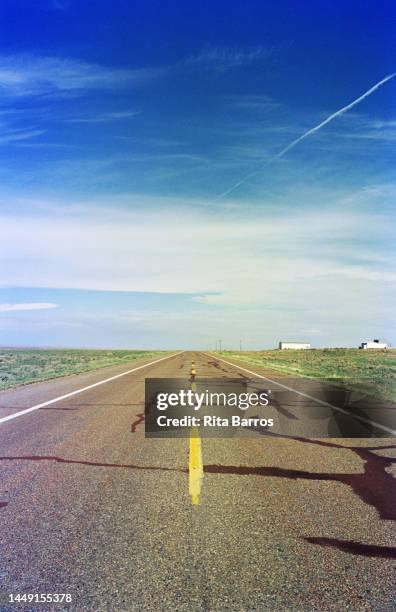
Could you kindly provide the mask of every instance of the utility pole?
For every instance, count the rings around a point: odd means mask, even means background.
[[[242,340],[240,340],[239,343],[239,350],[241,353],[242,349]]]
[[[222,350],[222,341],[220,338],[219,343],[219,351],[221,354]]]

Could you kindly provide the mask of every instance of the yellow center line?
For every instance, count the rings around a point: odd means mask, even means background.
[[[198,427],[192,427],[190,433],[189,458],[189,493],[191,497],[191,501],[193,505],[198,505],[200,502],[200,495],[203,476],[202,445]],[[196,382],[191,382],[191,390],[195,392],[196,390]],[[193,362],[192,364],[191,375],[195,377],[195,367]]]
[[[197,427],[192,427],[190,435],[189,464],[189,493],[191,497],[191,501],[193,505],[198,505],[200,502],[200,495],[203,476],[203,467],[202,456],[201,439]]]

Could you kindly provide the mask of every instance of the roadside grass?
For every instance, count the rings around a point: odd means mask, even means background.
[[[19,386],[73,374],[77,374],[109,366],[129,363],[140,358],[153,357],[164,355],[166,351],[116,350],[47,349],[0,349],[0,391]]]
[[[222,356],[236,359],[251,364],[277,371],[294,376],[300,376],[324,380],[330,383],[352,389],[358,389],[368,394],[396,402],[396,349],[380,350],[338,349],[311,349],[309,350],[275,350],[242,352],[230,351],[223,351]]]

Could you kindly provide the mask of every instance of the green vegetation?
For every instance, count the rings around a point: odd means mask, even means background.
[[[253,365],[260,366],[294,376],[303,376],[311,378],[323,379],[334,384],[345,386],[352,389],[359,389],[373,395],[396,401],[396,350],[325,349],[312,349],[308,350],[277,350],[242,352],[223,352],[221,356],[237,359]]]
[[[0,390],[72,374],[76,374],[112,365],[127,364],[139,358],[155,357],[166,353],[162,351],[116,350],[38,349],[0,349]]]

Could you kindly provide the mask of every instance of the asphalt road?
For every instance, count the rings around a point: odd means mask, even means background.
[[[185,352],[8,420],[1,419],[145,364],[148,360],[29,386],[0,394],[0,472],[1,610],[94,610],[141,611],[382,610],[395,610],[396,516],[395,462],[396,444],[395,439],[305,439],[299,435],[265,435],[259,430],[246,437],[202,439],[203,476],[198,504],[193,505],[189,491],[189,439],[147,439],[144,435],[144,377],[184,377],[190,374],[192,360],[198,377],[253,377],[248,373],[209,355]],[[7,604],[9,593],[71,593],[71,604]],[[282,376],[246,365],[247,369],[282,383]],[[295,409],[289,400],[288,411]]]

